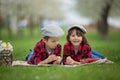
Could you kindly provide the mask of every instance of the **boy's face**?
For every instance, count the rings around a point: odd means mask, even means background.
[[[47,47],[47,48],[52,49],[54,49],[59,43],[59,38],[54,37],[50,37],[48,40],[44,40]]]
[[[81,44],[82,40],[82,36],[81,35],[77,35],[76,32],[76,30],[73,30],[69,38],[71,43],[72,43],[73,46],[77,47]]]

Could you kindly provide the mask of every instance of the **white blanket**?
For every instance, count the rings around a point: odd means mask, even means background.
[[[78,66],[78,65],[54,65],[54,64],[40,64],[40,65],[32,65],[32,64],[28,64],[26,61],[20,61],[20,60],[14,61],[12,62],[12,66],[65,66],[65,67],[75,67]],[[83,65],[83,64],[82,65]],[[80,65],[79,65],[80,66]]]
[[[18,66],[16,65],[27,66],[59,66],[72,67],[80,66],[84,65],[93,64],[105,64],[114,63],[114,62],[109,60],[105,58],[106,59],[100,59],[96,61],[91,63],[87,63],[78,65],[57,65],[51,64],[47,64],[33,65],[29,64],[25,61],[21,61],[21,60],[14,61],[12,62],[12,66]]]

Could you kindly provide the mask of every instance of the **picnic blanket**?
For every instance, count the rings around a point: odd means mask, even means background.
[[[12,62],[12,66],[59,66],[72,67],[80,66],[92,64],[107,64],[114,63],[114,62],[105,58],[106,59],[100,59],[91,63],[86,63],[78,65],[65,65],[61,64],[57,65],[53,64],[44,64],[36,65],[28,64],[27,61],[25,61],[17,60]]]

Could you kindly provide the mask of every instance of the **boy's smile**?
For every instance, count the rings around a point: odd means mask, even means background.
[[[82,36],[80,36],[76,34],[76,30],[74,30],[70,36],[70,40],[73,46],[79,46],[81,44],[82,40]]]

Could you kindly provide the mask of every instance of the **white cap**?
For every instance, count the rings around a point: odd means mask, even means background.
[[[62,37],[60,36],[64,35],[64,31],[62,30],[60,26],[54,24],[50,24],[45,26],[41,29],[41,33],[43,37],[47,36],[52,37]]]
[[[87,33],[87,32],[83,25],[73,25],[67,30],[69,30],[75,27],[79,28],[84,34]]]

